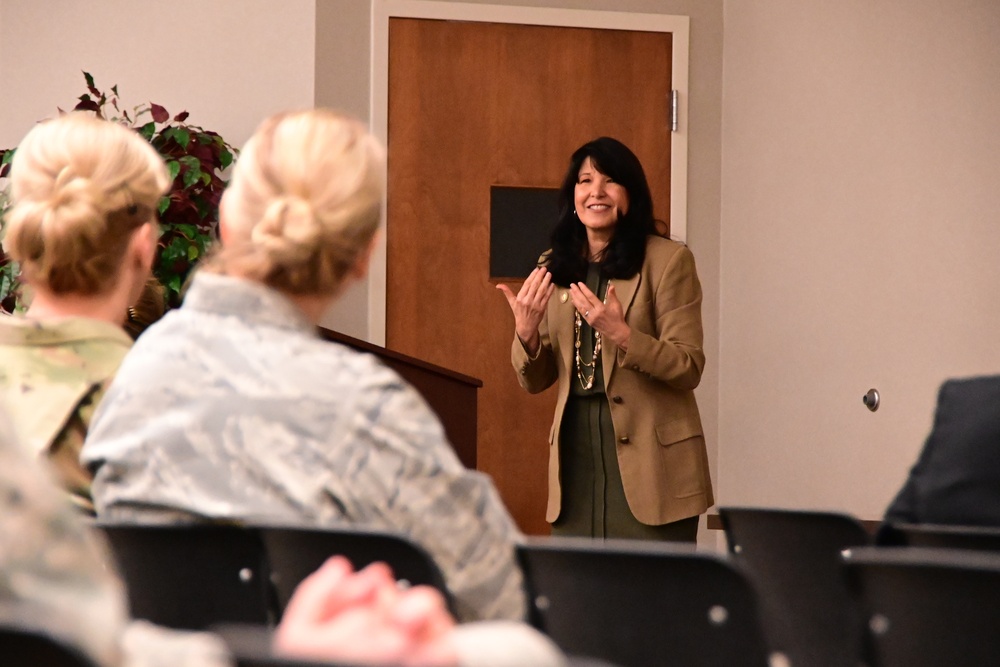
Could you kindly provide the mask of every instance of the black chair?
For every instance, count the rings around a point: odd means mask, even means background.
[[[332,555],[343,555],[349,559],[356,570],[381,560],[390,566],[396,578],[411,585],[427,585],[436,588],[444,595],[453,614],[454,605],[443,576],[430,554],[422,547],[401,534],[358,528],[325,528],[290,526],[258,527],[266,550],[279,609],[283,611],[298,584],[317,569]]]
[[[212,627],[211,631],[221,638],[226,645],[237,667],[359,667],[355,664],[291,658],[273,655],[271,644],[272,640],[272,629],[267,626],[240,624],[224,624]]]
[[[98,667],[83,652],[59,638],[38,629],[5,624],[0,626],[0,663],[5,667]]]
[[[585,539],[553,538],[531,541],[518,547],[518,558],[524,572],[534,625],[549,635],[567,654],[594,657],[628,667],[674,664],[690,667],[726,665],[767,665],[767,653],[759,626],[753,590],[743,576],[725,560],[675,545],[628,541],[597,542]]]
[[[98,523],[94,527],[105,536],[126,584],[132,616],[172,628],[204,630],[214,624],[230,622],[235,623],[267,624],[273,620],[273,595],[270,588],[264,548],[257,531],[233,525],[198,524],[172,525],[137,525]]]
[[[879,667],[916,667],[948,665],[996,665],[1000,656],[1000,554],[958,550],[931,549],[916,547],[872,547],[853,550],[845,560],[845,571],[851,588],[868,622],[865,645],[866,664]]]
[[[962,526],[927,524],[882,524],[877,535],[876,542],[879,546],[915,546],[919,547],[959,549],[1000,552],[1000,528],[977,526]]]
[[[847,589],[842,570],[841,552],[870,543],[870,536],[857,519],[839,513],[752,508],[722,507],[719,511],[732,556],[752,581],[760,597],[762,620],[771,651],[783,653],[793,664],[814,667],[856,667],[862,634],[861,621]]]

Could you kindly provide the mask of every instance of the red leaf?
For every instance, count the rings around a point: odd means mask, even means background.
[[[189,117],[189,113],[186,111],[182,111],[174,117],[173,121],[179,122],[183,122]]]
[[[207,147],[201,144],[194,144],[193,141],[188,152],[202,163],[203,168],[210,167],[214,157],[211,150]]]
[[[100,96],[101,94],[96,88],[93,78],[91,74],[87,72],[83,72],[88,90],[95,96]]]
[[[99,107],[97,103],[92,100],[88,99],[86,100],[81,100],[74,108],[74,110],[79,111],[81,110],[97,112],[99,111]]]
[[[151,114],[154,122],[161,123],[167,122],[169,118],[169,114],[163,106],[151,102],[150,107]]]

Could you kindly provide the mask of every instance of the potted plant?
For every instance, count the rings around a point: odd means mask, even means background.
[[[189,115],[185,110],[171,117],[163,106],[153,103],[143,104],[128,110],[121,103],[116,85],[110,88],[110,95],[98,89],[91,74],[84,72],[87,91],[79,97],[73,110],[91,112],[100,118],[118,122],[140,133],[163,157],[172,178],[171,190],[161,199],[158,209],[161,230],[157,260],[154,269],[155,276],[163,288],[167,308],[179,306],[180,293],[189,272],[218,237],[218,205],[226,184],[225,171],[232,163],[237,151],[217,133],[187,122]],[[0,302],[4,311],[11,312],[19,306],[18,266],[0,251]],[[7,176],[15,149],[0,150],[0,180]],[[3,215],[10,203],[4,188],[0,193],[0,235],[2,231]]]

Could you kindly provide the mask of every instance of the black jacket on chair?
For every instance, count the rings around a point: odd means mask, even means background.
[[[889,506],[885,518],[885,523],[925,523],[973,526],[1000,526],[1000,376],[985,376],[972,378],[946,381],[940,389],[933,427],[920,456],[903,487]]]

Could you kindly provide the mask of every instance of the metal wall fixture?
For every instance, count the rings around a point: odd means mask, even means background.
[[[862,400],[864,404],[870,411],[874,412],[879,408],[880,402],[880,395],[877,389],[872,388],[863,396]]]

